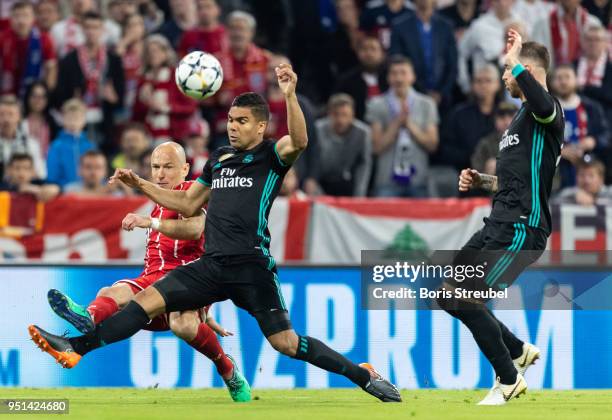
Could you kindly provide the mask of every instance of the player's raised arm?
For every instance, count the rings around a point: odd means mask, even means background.
[[[295,91],[297,82],[297,76],[289,64],[281,64],[276,70],[279,86],[284,93],[287,109],[287,117],[289,134],[281,138],[276,144],[276,151],[283,162],[290,164],[294,162],[302,151],[307,147],[308,140],[305,120],[304,115],[298,102],[297,96]]]
[[[187,240],[196,240],[200,238],[204,230],[205,218],[203,213],[199,215],[182,219],[165,219],[153,218],[147,216],[130,213],[122,220],[122,228],[127,231],[131,231],[136,228],[153,229],[172,239]]]
[[[505,62],[506,70],[511,72],[527,102],[536,121],[542,124],[548,124],[554,121],[557,114],[556,105],[553,96],[546,90],[546,74],[549,63],[541,63],[537,61],[540,61],[521,53],[523,44],[521,35],[516,31],[511,29],[508,34],[507,51],[505,58]],[[525,61],[523,64],[521,60]]]
[[[188,190],[184,191],[164,189],[140,177],[131,170],[118,168],[108,182],[113,183],[120,181],[132,188],[142,191],[149,198],[161,206],[169,209],[177,211],[186,216],[191,216],[196,215],[208,200],[210,192],[210,188],[198,182],[193,183]]]

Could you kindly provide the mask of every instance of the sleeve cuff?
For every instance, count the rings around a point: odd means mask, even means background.
[[[210,187],[211,184],[205,181],[200,177],[197,178],[197,182],[198,182],[208,187]]]
[[[512,74],[514,78],[518,77],[525,69],[525,67],[521,64],[519,63],[515,65],[512,70]]]
[[[279,155],[276,147],[276,143],[275,143],[273,148],[274,150],[274,152],[278,160],[279,164],[283,167],[285,167],[289,166],[288,164],[283,161]]]

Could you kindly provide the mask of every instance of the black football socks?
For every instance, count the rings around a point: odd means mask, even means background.
[[[93,333],[68,339],[70,343],[78,354],[83,355],[99,347],[129,338],[148,324],[150,320],[144,309],[136,301],[131,301],[121,310],[117,312],[97,326]]]
[[[370,374],[368,370],[363,368],[352,362],[342,355],[330,348],[318,339],[306,336],[299,336],[298,349],[294,358],[305,361],[324,370],[344,376],[360,387],[365,387],[370,380]]]

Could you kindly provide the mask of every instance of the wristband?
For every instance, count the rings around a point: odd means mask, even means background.
[[[511,72],[514,78],[518,77],[525,69],[525,68],[520,62],[513,67]]]
[[[152,218],[151,221],[151,229],[156,231],[160,231],[159,230],[161,222],[159,218]]]

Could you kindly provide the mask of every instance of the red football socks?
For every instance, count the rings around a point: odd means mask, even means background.
[[[95,299],[88,305],[87,310],[92,317],[96,325],[103,321],[112,315],[119,310],[118,306],[114,299],[110,297],[104,296],[100,296]]]
[[[223,377],[227,377],[232,374],[233,365],[229,359],[225,354],[214,331],[204,323],[200,323],[196,337],[188,344],[199,352],[203,354],[215,364],[218,372]]]

